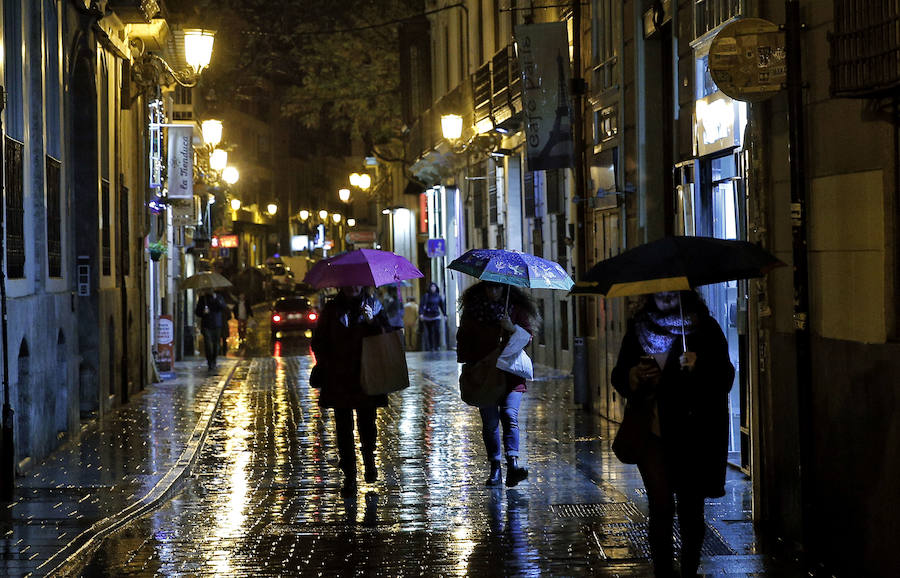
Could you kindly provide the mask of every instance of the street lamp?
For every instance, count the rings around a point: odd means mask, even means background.
[[[227,167],[228,152],[222,149],[215,149],[210,153],[209,160],[209,164],[211,169],[218,172],[223,170]]]
[[[174,82],[184,87],[191,87],[196,86],[200,73],[208,66],[211,59],[215,31],[202,29],[185,29],[183,35],[185,60],[189,66],[178,70],[174,69],[167,61],[160,56],[151,52],[147,52],[145,42],[139,37],[131,38],[131,45],[138,56],[133,60],[132,71],[134,82],[146,90]]]
[[[267,206],[267,212],[271,215],[275,215],[277,212],[277,208],[278,210],[277,204],[273,203],[269,203]]]
[[[358,188],[362,190],[367,190],[371,185],[371,176],[367,173],[352,173],[349,178],[351,186]]]
[[[233,166],[226,166],[222,172],[222,178],[227,184],[231,185],[235,183],[239,180],[239,171]]]
[[[463,119],[462,116],[455,114],[447,114],[441,116],[441,124],[442,134],[445,139],[452,141],[459,140],[462,134]]]
[[[349,227],[353,227],[356,225],[356,221],[355,218],[348,218],[346,222]]]
[[[299,211],[299,216],[302,221],[306,221],[309,217],[310,214],[309,211],[304,209]]]
[[[323,210],[320,210],[318,214],[321,220],[325,221],[327,219],[328,215],[328,214],[327,210]]]
[[[195,29],[184,29],[185,57],[188,64],[195,72],[198,76],[204,68],[208,66],[211,59],[213,48],[215,32],[211,30]]]
[[[235,198],[230,201],[230,205],[233,211],[237,211],[241,208],[241,203],[240,199]]]
[[[350,197],[350,190],[346,188],[343,188],[338,191],[340,201],[345,202],[345,203],[349,201]],[[353,184],[353,180],[351,177],[351,184]]]
[[[223,130],[223,125],[222,121],[211,119],[201,122],[201,132],[203,137],[204,143],[212,149],[213,149],[221,142]]]
[[[332,219],[336,224],[341,222],[342,216],[342,215],[338,213],[335,213],[332,215]]]

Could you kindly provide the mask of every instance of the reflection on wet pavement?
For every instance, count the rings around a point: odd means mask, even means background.
[[[108,539],[83,571],[84,576],[214,575],[218,576],[351,575],[398,576],[575,576],[592,575],[649,576],[649,564],[638,546],[645,507],[635,469],[616,462],[608,448],[609,430],[600,420],[590,419],[571,403],[571,379],[546,379],[531,385],[520,414],[525,464],[532,471],[528,481],[512,489],[484,487],[488,467],[481,439],[479,414],[459,401],[454,352],[410,354],[411,387],[391,397],[391,406],[379,411],[378,483],[360,485],[357,495],[344,499],[339,492],[341,480],[329,414],[317,408],[317,391],[307,385],[311,359],[304,355],[253,358],[249,372],[237,374],[225,391],[192,477],[177,498]],[[754,554],[747,539],[731,554]],[[745,569],[759,572],[761,562],[750,555]]]

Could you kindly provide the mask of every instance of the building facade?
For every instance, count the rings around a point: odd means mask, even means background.
[[[633,1],[603,0],[539,8],[520,1],[427,2],[425,19],[408,23],[401,35],[411,173],[428,187],[423,207],[433,235],[447,235],[447,256],[432,260],[431,275],[454,296],[473,280],[446,272],[445,264],[471,247],[519,249],[557,261],[577,278],[596,262],[666,235],[699,235],[759,242],[787,264],[762,279],[706,286],[699,289],[727,337],[737,373],[730,397],[730,464],[753,480],[753,513],[765,535],[833,571],[877,575],[895,574],[896,522],[891,515],[899,498],[892,481],[898,465],[895,373],[898,327],[898,154],[896,92],[900,79],[896,8],[885,5],[860,17],[853,2],[714,0]],[[533,348],[536,361],[573,372],[586,383],[577,401],[617,422],[625,407],[608,381],[627,322],[627,300],[537,292],[546,322]],[[524,47],[515,45],[517,25],[562,22],[569,32],[574,166],[552,172],[529,168],[518,74]],[[737,93],[717,67],[728,54],[716,40],[749,34],[761,59],[753,66],[778,79],[755,76],[754,93]],[[463,135],[457,140],[442,138],[439,119],[448,112],[463,116]]]

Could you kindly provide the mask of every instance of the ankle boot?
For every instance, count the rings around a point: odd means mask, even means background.
[[[377,471],[374,454],[367,454],[363,456],[364,466],[364,478],[367,483],[374,483],[377,479]]]
[[[508,467],[506,481],[506,487],[513,487],[523,480],[527,478],[528,474],[528,470],[519,466],[517,457],[507,457],[507,463]]]
[[[490,474],[485,483],[486,486],[497,486],[501,485],[502,481],[502,475],[501,462],[498,460],[495,461],[493,460],[490,462],[491,466]]]

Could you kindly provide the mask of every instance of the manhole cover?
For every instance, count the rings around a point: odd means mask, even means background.
[[[551,505],[551,510],[560,518],[598,518],[608,523],[621,521],[632,522],[645,520],[644,516],[632,502],[616,502],[612,502],[577,504],[559,504]]]
[[[641,522],[635,523],[625,522],[623,523],[606,523],[590,528],[588,534],[599,548],[602,557],[606,559],[651,559],[647,522]],[[707,524],[701,555],[706,557],[735,555],[735,551],[727,545],[717,530]],[[676,552],[680,551],[681,543],[680,532],[676,520],[673,530],[673,540]]]

